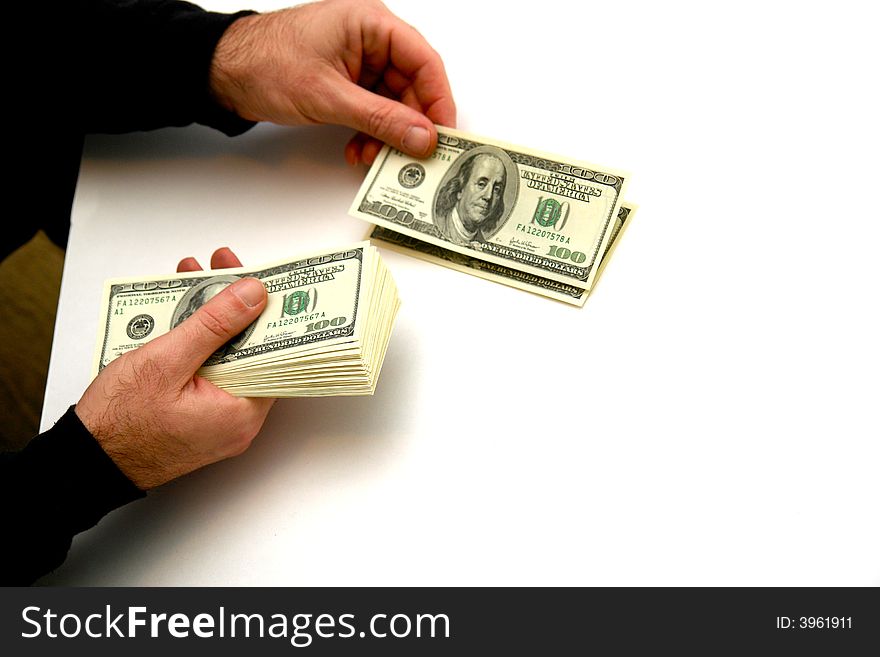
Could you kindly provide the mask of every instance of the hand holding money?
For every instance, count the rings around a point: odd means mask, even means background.
[[[109,280],[105,283],[99,334],[93,369],[95,375],[120,357],[168,331],[186,326],[207,301],[243,277],[254,277],[263,283],[270,294],[264,314],[205,356],[199,375],[234,395],[258,397],[320,396],[373,394],[399,305],[396,287],[377,250],[365,242],[345,248],[319,251],[256,268],[184,273],[178,275]]]
[[[363,243],[342,249],[319,252],[247,271],[228,248],[216,251],[210,265],[219,270],[204,272],[192,257],[180,261],[178,276],[109,281],[105,284],[101,327],[95,359],[97,375],[75,409],[78,417],[124,473],[141,489],[151,488],[210,463],[241,453],[252,443],[276,396],[373,393],[399,304],[396,289],[375,248]]]
[[[390,12],[381,2],[361,0],[330,0],[239,18],[225,32],[216,49],[210,75],[211,90],[220,103],[244,118],[290,125],[322,123],[346,125],[360,131],[345,148],[348,163],[372,162],[384,142],[422,158],[431,153],[437,140],[434,124],[455,125],[455,105],[441,58],[418,31]]]
[[[84,393],[76,407],[77,416],[123,473],[142,490],[150,489],[203,466],[241,453],[248,447],[261,427],[274,400],[234,397],[196,375],[204,360],[254,321],[266,307],[267,295],[263,284],[252,278],[243,278],[212,298],[186,322],[139,349],[129,351],[106,366]]]

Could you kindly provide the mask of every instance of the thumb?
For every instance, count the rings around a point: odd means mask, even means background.
[[[423,158],[429,156],[434,150],[437,140],[437,131],[431,120],[419,112],[401,103],[381,96],[352,83],[347,83],[337,96],[335,103],[336,121],[373,137],[414,157]]]
[[[187,381],[215,351],[244,330],[260,315],[267,303],[267,292],[262,283],[256,278],[243,278],[230,285],[207,302],[187,319],[168,333],[145,345],[143,349],[149,349],[150,355],[164,364],[166,373],[170,378],[180,381]]]

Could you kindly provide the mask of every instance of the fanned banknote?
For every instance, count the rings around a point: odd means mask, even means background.
[[[376,248],[364,242],[345,248],[317,252],[259,267],[180,273],[168,276],[107,280],[104,285],[101,320],[93,368],[93,377],[114,359],[175,328],[220,291],[243,276],[261,279],[268,292],[268,305],[256,321],[211,356],[199,371],[200,375],[236,395],[281,397],[373,394],[399,306],[396,287]]]
[[[623,172],[557,156],[438,126],[438,148],[429,159],[417,160],[385,145],[375,160],[350,209],[350,214],[393,232],[471,258],[548,281],[559,283],[563,296],[572,296],[571,288],[590,292],[612,243],[629,175]],[[476,273],[476,266],[463,266]]]
[[[467,273],[495,282],[574,305],[583,306],[590,293],[585,289],[505,266],[485,261],[438,246],[388,229],[381,226],[374,226],[370,234],[371,239],[379,240],[393,250],[459,271]],[[613,228],[609,245],[598,265],[598,271],[593,283],[594,289],[620,238],[628,226],[637,208],[625,201],[620,209]]]

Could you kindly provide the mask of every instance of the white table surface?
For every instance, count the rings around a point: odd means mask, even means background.
[[[580,310],[383,250],[404,300],[376,394],[371,397],[279,401],[249,452],[164,486],[77,537],[67,562],[43,583],[85,585],[880,585],[880,462],[877,159],[876,40],[866,3],[739,2],[426,2],[394,0],[388,6],[422,32],[444,58],[459,108],[459,128],[632,172],[628,198],[641,206],[593,297]],[[75,201],[42,424],[49,427],[87,387],[103,279],[169,272],[187,254],[206,262],[215,246],[229,245],[251,265],[363,238],[369,227],[346,213],[366,170],[348,168],[341,155],[348,129],[260,126],[234,140],[202,127],[89,139]],[[207,7],[234,10],[239,3],[208,1]]]

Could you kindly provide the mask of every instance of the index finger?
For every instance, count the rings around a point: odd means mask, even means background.
[[[380,21],[369,26],[381,33],[364,34],[364,44],[367,67],[377,71],[386,71],[391,68],[395,69],[408,81],[425,115],[435,123],[454,128],[456,121],[456,110],[449,81],[441,58],[417,30],[389,12],[390,20]]]
[[[392,37],[390,53],[393,66],[412,81],[412,89],[425,114],[435,123],[449,127],[455,127],[456,119],[456,109],[450,85],[442,59],[415,28],[405,24],[400,30],[395,30]]]
[[[211,255],[211,269],[235,268],[242,267],[241,261],[233,251],[227,247],[219,248]]]

